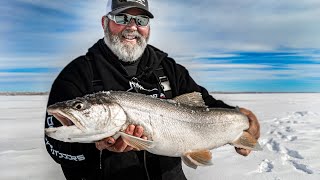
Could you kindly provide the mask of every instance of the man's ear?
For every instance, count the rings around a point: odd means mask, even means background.
[[[102,16],[101,20],[101,24],[103,28],[104,29],[106,25],[104,24],[106,23],[105,18],[108,18],[106,16]]]

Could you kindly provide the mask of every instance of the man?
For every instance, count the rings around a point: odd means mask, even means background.
[[[149,20],[154,17],[149,10],[147,0],[111,0],[106,15],[102,17],[102,26],[106,36],[91,47],[86,55],[78,57],[65,67],[53,83],[49,98],[48,105],[58,102],[71,99],[102,90],[110,90],[129,91],[146,94],[159,98],[172,98],[179,95],[196,91],[201,93],[206,104],[210,107],[235,108],[213,98],[208,94],[207,90],[196,84],[184,67],[178,64],[165,53],[154,47],[147,44],[150,32]],[[67,180],[86,179],[164,179],[172,180],[186,179],[181,166],[181,159],[156,155],[143,151],[136,151],[120,138],[116,140],[111,137],[107,137],[99,142],[89,144],[75,143],[67,143],[58,141],[46,136],[45,141],[48,152],[55,161],[60,164]],[[255,116],[251,111],[241,108],[241,111],[250,118],[250,127],[247,131],[258,139],[260,131],[258,122]],[[124,132],[144,139],[142,126],[130,125]],[[61,125],[55,118],[47,114],[45,127],[56,127]],[[235,149],[239,154],[248,155],[250,151],[242,149]]]

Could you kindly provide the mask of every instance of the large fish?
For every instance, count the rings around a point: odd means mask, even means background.
[[[257,140],[245,131],[249,126],[248,118],[236,109],[208,108],[205,105],[200,93],[195,92],[179,96],[171,100],[167,100],[155,98],[141,94],[135,93],[116,91],[110,91],[91,94],[72,100],[57,103],[52,105],[47,108],[48,113],[52,115],[61,122],[63,126],[45,129],[46,134],[55,139],[66,142],[76,142],[89,143],[97,141],[110,136],[117,138],[121,136],[127,144],[140,150],[146,150],[155,154],[174,157],[181,157],[184,162],[189,166],[193,168],[200,166],[211,165],[211,154],[210,150],[227,144],[231,144],[237,147],[253,150],[260,150],[261,148]],[[144,128],[144,134],[149,138],[146,140],[123,133],[129,124],[140,125]]]

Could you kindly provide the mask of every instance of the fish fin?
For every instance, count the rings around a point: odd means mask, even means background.
[[[111,137],[114,138],[116,141],[121,135],[118,133],[115,134]]]
[[[182,158],[183,162],[188,166],[195,169],[198,167],[196,166],[205,166],[212,165],[212,160],[211,162],[212,157],[212,153],[208,150],[206,149],[204,150],[194,151],[185,153],[183,157]]]
[[[190,158],[191,157],[183,156],[181,158],[184,163],[191,168],[195,169],[199,166],[198,165],[191,161]]]
[[[129,145],[138,150],[146,150],[150,149],[155,146],[154,143],[154,141],[147,140],[134,136],[127,134],[123,132],[118,132],[122,138],[124,142],[125,142]]]
[[[193,93],[188,93],[178,96],[172,99],[175,101],[182,104],[194,107],[200,107],[207,108],[200,92],[191,92]]]
[[[238,139],[231,143],[235,146],[235,147],[247,149],[252,150],[259,151],[263,150],[262,149],[259,143],[258,143],[257,139],[256,139],[250,134],[248,132],[244,131],[242,135]]]

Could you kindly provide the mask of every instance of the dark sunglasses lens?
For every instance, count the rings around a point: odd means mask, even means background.
[[[126,16],[128,15],[122,14],[120,15],[116,15],[115,17],[115,21],[116,23],[125,25],[129,23],[131,19],[131,17]]]
[[[135,21],[138,26],[147,26],[149,22],[149,18],[145,16],[133,16],[125,14],[121,14],[114,16],[115,22],[118,24],[126,25],[129,24],[132,18],[135,18]]]
[[[139,26],[144,26],[148,25],[149,19],[148,17],[137,16],[136,20],[136,24]]]

